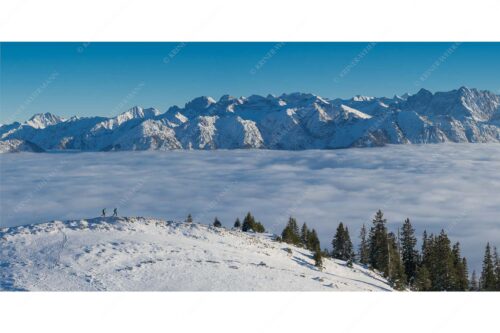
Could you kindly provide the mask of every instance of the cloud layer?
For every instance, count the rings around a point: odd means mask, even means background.
[[[161,217],[167,219],[183,219],[190,212],[198,222],[210,223],[216,215],[226,227],[232,225],[237,215],[241,218],[249,209],[271,231],[280,232],[290,214],[318,230],[323,246],[329,246],[338,222],[346,222],[356,239],[361,223],[369,224],[375,211],[380,208],[385,212],[391,230],[396,230],[405,217],[410,217],[420,235],[423,229],[438,233],[441,227],[447,230],[453,240],[459,240],[474,269],[479,268],[484,245],[488,241],[500,246],[500,144],[443,144],[439,145],[402,145],[379,148],[324,151],[260,151],[242,150],[93,153],[6,154],[0,156],[0,190],[1,226],[12,226],[54,220],[97,216],[105,206],[110,213],[117,206],[120,215]]]

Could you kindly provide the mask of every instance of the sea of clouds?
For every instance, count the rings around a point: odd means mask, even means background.
[[[454,241],[461,241],[463,253],[470,259],[473,268],[479,269],[485,243],[489,241],[500,247],[500,144],[442,144],[438,145],[398,145],[381,148],[294,151],[240,150],[148,152],[5,154],[0,155],[0,226],[13,226],[54,220],[75,219],[98,216],[105,206],[109,214],[116,206],[120,215],[161,217],[170,220],[184,220],[189,212],[197,222],[211,223],[216,215],[225,226],[232,226],[235,219],[250,211],[272,232],[280,233],[290,215],[318,230],[323,247],[331,247],[330,241],[340,220],[348,225],[355,243],[362,223],[369,225],[376,210],[381,208],[387,217],[390,229],[396,231],[406,217],[410,218],[420,236],[424,229],[437,233],[443,227]]]

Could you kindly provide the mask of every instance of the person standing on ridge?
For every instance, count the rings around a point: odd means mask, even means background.
[[[117,208],[114,208],[113,213],[113,217],[117,217]]]
[[[102,211],[102,213],[101,217],[106,217],[106,209],[105,207]]]

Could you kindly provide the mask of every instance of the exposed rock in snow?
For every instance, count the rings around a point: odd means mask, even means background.
[[[422,89],[414,95],[395,96],[391,98],[358,96],[345,100],[339,99],[329,100],[313,94],[301,93],[236,98],[228,95],[222,96],[219,101],[207,96],[195,98],[182,108],[174,106],[161,115],[158,110],[135,107],[116,117],[72,118],[65,121],[51,114],[37,115],[25,124],[16,123],[0,127],[1,140],[16,139],[30,141],[45,149],[75,149],[95,151],[114,149],[148,150],[155,149],[235,149],[240,148],[291,149],[324,149],[375,146],[389,144],[460,142],[500,142],[500,96],[490,92],[462,87],[456,90],[435,93]]]
[[[26,152],[44,152],[44,150],[35,144],[32,143],[28,141],[24,141],[15,139],[10,140],[0,141],[0,153]]]
[[[148,218],[96,218],[62,222],[58,221],[42,224],[0,229],[0,268],[0,290],[54,290],[59,291],[112,290],[119,291],[172,290],[176,291],[277,290],[298,291],[302,290],[345,291],[392,291],[387,281],[376,273],[357,265],[350,269],[343,261],[324,259],[324,269],[320,270],[314,266],[312,254],[307,250],[274,241],[271,234],[255,234],[192,223],[180,223]]]
[[[125,131],[123,135],[113,140],[113,145],[104,148],[104,150],[169,150],[182,148],[180,144],[177,140],[173,129],[163,124],[162,122],[149,119],[143,122],[127,131]]]
[[[54,125],[59,123],[65,121],[65,119],[61,117],[54,115],[50,113],[40,113],[33,116],[24,124],[38,129],[42,129],[48,126]]]

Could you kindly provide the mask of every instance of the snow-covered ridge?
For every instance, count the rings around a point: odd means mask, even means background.
[[[343,261],[324,259],[324,270],[316,269],[310,251],[274,241],[271,234],[256,234],[192,223],[175,222],[149,218],[99,218],[68,221],[56,221],[34,225],[0,229],[0,240],[2,244],[0,251],[0,290],[202,290],[271,290],[388,291],[392,290],[384,279],[375,273],[357,265],[350,269]]]
[[[26,141],[15,139],[11,139],[13,140],[8,140],[0,141],[0,153],[4,153],[25,152],[36,152],[34,153],[44,152],[44,150],[35,144],[32,143],[28,141]]]
[[[48,113],[36,115],[24,124],[16,123],[0,126],[0,140],[18,139],[31,142],[46,150],[57,149],[72,149],[90,151],[115,150],[234,149],[240,148],[297,150],[304,149],[327,149],[375,146],[394,144],[460,142],[500,142],[500,96],[490,92],[462,87],[453,91],[433,93],[424,89],[413,95],[406,94],[390,98],[358,96],[348,99],[329,99],[306,93],[241,97],[223,96],[217,101],[211,97],[204,96],[193,99],[183,107],[173,106],[163,113],[153,108],[146,109],[135,107],[113,118],[97,117],[84,118],[72,117],[68,121]]]
[[[25,122],[25,125],[30,126],[34,128],[40,129],[66,121],[64,118],[54,115],[50,113],[40,113],[32,116],[29,120]]]

